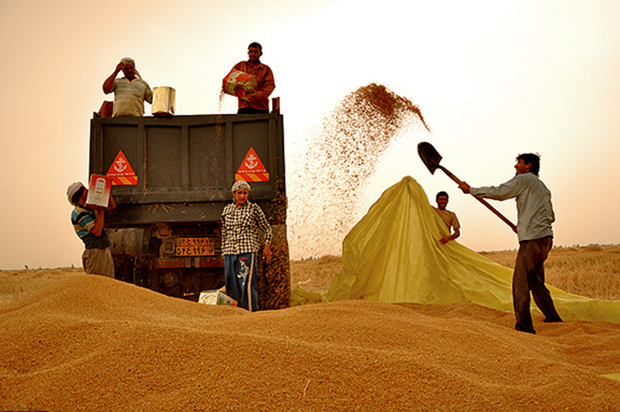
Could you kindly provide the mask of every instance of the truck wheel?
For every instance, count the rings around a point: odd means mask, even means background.
[[[115,279],[125,282],[129,283],[133,283],[134,271],[134,265],[132,257],[120,256],[114,256],[115,272]]]
[[[139,258],[135,258],[134,275],[134,279],[133,283],[139,286],[145,287],[152,290],[156,291],[160,291],[159,284],[159,274],[157,270],[150,259],[141,257],[137,257]]]
[[[201,275],[200,280],[200,285],[201,287],[199,292],[207,290],[213,290],[222,288],[225,284],[225,276],[223,270],[211,270],[206,273]]]

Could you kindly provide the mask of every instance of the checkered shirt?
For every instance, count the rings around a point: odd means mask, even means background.
[[[247,201],[239,208],[234,204],[230,204],[225,207],[222,213],[222,255],[233,255],[247,253],[254,253],[258,252],[260,244],[260,231],[264,232],[265,239],[265,244],[270,244],[272,236],[271,228],[262,210],[257,204]]]

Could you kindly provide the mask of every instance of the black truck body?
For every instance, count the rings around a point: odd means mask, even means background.
[[[105,226],[113,244],[112,251],[115,262],[116,277],[169,295],[196,300],[201,291],[219,288],[224,285],[223,260],[221,253],[221,213],[225,205],[232,202],[231,185],[241,176],[251,184],[250,201],[260,205],[273,228],[272,265],[259,265],[259,298],[262,309],[288,307],[290,294],[289,256],[286,235],[286,204],[283,117],[277,113],[254,115],[196,115],[161,117],[131,117],[107,118],[95,116],[91,121],[89,173],[112,176],[115,180],[112,191],[117,207],[105,214]]]

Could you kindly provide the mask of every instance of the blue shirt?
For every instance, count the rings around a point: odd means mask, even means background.
[[[518,174],[510,180],[498,186],[476,187],[470,187],[470,193],[478,197],[487,198],[498,200],[504,200],[512,198],[516,198],[518,217],[517,231],[519,242],[538,239],[549,236],[553,236],[552,224],[555,220],[551,199],[551,192],[539,178],[532,173],[525,173],[523,174]]]

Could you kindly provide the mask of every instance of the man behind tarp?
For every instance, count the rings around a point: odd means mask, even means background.
[[[455,213],[446,209],[449,199],[448,193],[444,191],[437,192],[436,199],[437,207],[433,207],[437,212],[448,228],[451,234],[440,239],[440,243],[445,244],[452,240],[457,239],[460,235],[460,224],[457,217]],[[454,229],[454,232],[451,231]]]
[[[152,105],[153,96],[151,88],[141,77],[135,66],[135,61],[131,58],[125,56],[117,65],[114,71],[104,82],[102,87],[105,94],[114,93],[114,101],[112,117],[139,117],[144,115],[144,100]],[[125,76],[118,79],[115,78],[121,70]]]

